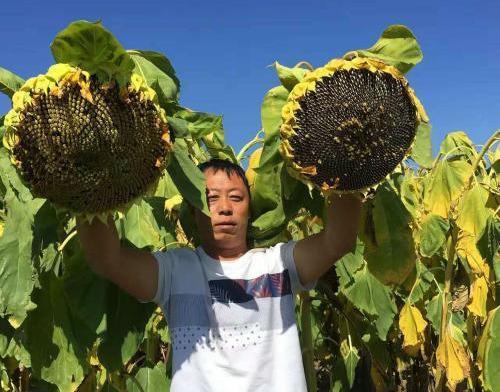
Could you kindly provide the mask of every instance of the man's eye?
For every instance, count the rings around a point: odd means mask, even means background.
[[[208,196],[207,199],[210,201],[215,200],[219,197],[217,196]]]
[[[240,196],[231,196],[231,198],[230,196],[231,200],[237,201],[241,201],[242,199],[242,197]]]

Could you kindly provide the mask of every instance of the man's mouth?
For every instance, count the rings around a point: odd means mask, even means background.
[[[236,223],[231,221],[228,221],[224,222],[220,222],[215,224],[214,226],[220,228],[231,228],[237,225],[236,224]]]

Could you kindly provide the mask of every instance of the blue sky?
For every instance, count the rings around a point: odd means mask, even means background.
[[[26,78],[44,72],[53,62],[49,47],[53,37],[71,21],[79,19],[94,20],[101,19],[105,27],[112,31],[124,47],[161,51],[170,58],[181,81],[181,104],[192,109],[223,114],[227,141],[238,150],[260,129],[260,105],[265,92],[278,83],[274,70],[268,66],[276,60],[291,67],[300,60],[306,60],[318,67],[352,49],[368,48],[377,40],[381,32],[390,24],[405,24],[415,33],[423,51],[425,59],[408,74],[409,81],[426,108],[433,125],[433,149],[436,154],[440,142],[449,131],[465,130],[476,144],[482,144],[500,125],[500,3],[492,0],[480,1],[332,1],[321,0],[303,1],[148,1],[103,1],[67,2],[15,0],[3,3],[0,30],[2,49],[0,65]],[[0,95],[0,114],[11,108],[8,98]]]

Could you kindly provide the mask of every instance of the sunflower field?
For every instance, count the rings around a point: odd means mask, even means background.
[[[200,243],[189,205],[207,212],[204,177],[196,165],[214,156],[246,166],[252,193],[252,221],[249,235],[253,246],[267,246],[316,233],[324,227],[325,199],[320,189],[298,179],[289,169],[289,158],[283,155],[283,109],[292,91],[316,69],[306,60],[289,67],[274,63],[279,83],[264,95],[261,107],[261,128],[239,152],[225,142],[221,116],[185,108],[180,103],[181,84],[169,59],[161,53],[144,50],[126,50],[102,24],[77,20],[59,33],[50,46],[55,62],[66,66],[53,68],[42,77],[26,81],[10,71],[0,67],[0,91],[11,98],[13,110],[0,117],[0,130],[4,142],[0,149],[0,389],[4,391],[169,391],[172,355],[168,325],[157,305],[141,303],[91,271],[85,260],[76,233],[75,216],[64,206],[81,206],[84,199],[67,201],[65,187],[45,188],[29,178],[20,146],[12,127],[27,119],[19,115],[35,96],[72,94],[60,86],[79,86],[82,97],[98,88],[84,74],[95,74],[101,82],[110,79],[133,86],[125,101],[152,115],[150,125],[165,142],[137,150],[134,163],[114,159],[109,171],[151,160],[157,170],[148,173],[155,182],[152,189],[141,183],[127,195],[143,194],[114,216],[122,245],[150,251],[166,250],[181,246],[195,247]],[[500,131],[494,131],[482,145],[475,145],[464,131],[449,132],[441,143],[436,157],[432,154],[430,121],[419,122],[411,150],[389,175],[364,193],[361,227],[355,251],[344,256],[319,281],[315,289],[296,296],[296,310],[308,391],[500,391],[500,223],[498,218],[500,207]],[[406,74],[424,58],[415,36],[403,25],[390,25],[372,47],[331,55],[347,62],[379,61]],[[87,161],[68,170],[79,182],[94,184],[95,177],[85,177],[80,168],[95,164],[90,155]],[[91,189],[83,190],[97,206],[104,200]],[[103,83],[100,87],[104,101],[114,87]],[[89,95],[81,112],[93,117]],[[39,162],[32,161],[29,173],[39,173]],[[61,141],[61,149],[73,148],[72,140]],[[52,184],[69,180],[55,176]],[[130,140],[127,149],[137,144]]]

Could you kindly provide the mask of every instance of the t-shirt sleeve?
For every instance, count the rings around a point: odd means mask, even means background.
[[[158,251],[152,253],[158,265],[157,289],[155,295],[151,300],[142,302],[155,302],[163,308],[165,304],[169,301],[170,295],[171,282],[172,268],[172,258],[169,252],[164,252]]]
[[[279,250],[282,263],[289,273],[292,291],[294,294],[298,293],[302,291],[308,291],[314,288],[317,284],[317,280],[310,282],[306,285],[303,285],[300,281],[297,271],[295,261],[293,254],[296,241],[292,240],[291,241],[284,243],[276,245]]]

